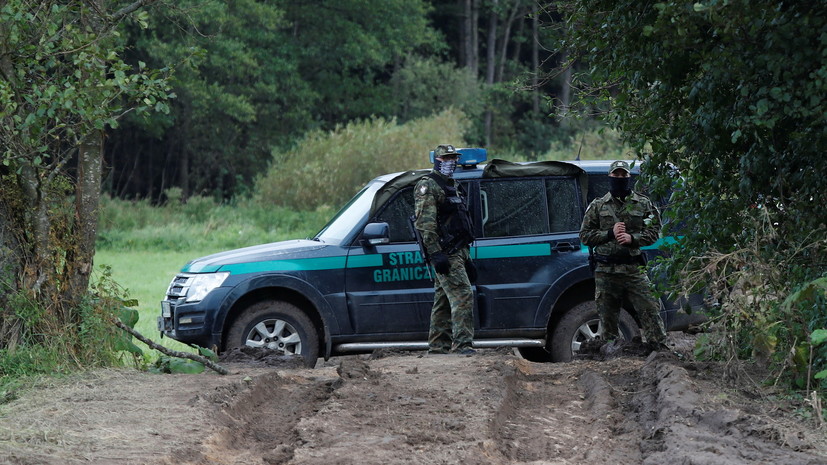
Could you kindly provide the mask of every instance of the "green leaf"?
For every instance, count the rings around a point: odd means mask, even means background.
[[[170,373],[192,374],[197,374],[201,373],[206,369],[202,363],[190,360],[180,359],[175,358],[169,361],[169,367]]]
[[[199,354],[203,356],[208,358],[213,361],[217,361],[218,357],[216,353],[209,349],[201,347],[198,347]]]
[[[116,310],[116,315],[121,322],[125,325],[133,329],[139,320],[140,315],[137,309],[122,306]]]
[[[827,329],[819,329],[812,332],[810,336],[810,342],[814,345],[818,345],[824,343],[827,339]]]
[[[827,370],[822,370],[814,375],[814,378],[817,379],[823,379],[827,378]]]

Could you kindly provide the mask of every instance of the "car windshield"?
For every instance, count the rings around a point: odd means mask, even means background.
[[[367,185],[348,202],[328,223],[313,239],[327,243],[340,244],[362,223],[366,220],[375,194],[384,183],[376,181]]]

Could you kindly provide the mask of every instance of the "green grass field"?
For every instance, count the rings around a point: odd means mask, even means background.
[[[187,346],[167,338],[162,340],[156,326],[156,319],[160,313],[160,303],[172,279],[182,266],[192,259],[213,253],[218,251],[119,251],[107,249],[98,249],[94,260],[97,268],[104,265],[111,267],[112,278],[126,290],[129,297],[137,300],[140,317],[135,329],[155,342],[175,350],[194,351]],[[149,349],[143,344],[136,341],[142,349]],[[150,350],[153,360],[158,353]]]

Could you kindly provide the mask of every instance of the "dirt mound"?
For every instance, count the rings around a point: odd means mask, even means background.
[[[286,368],[299,368],[304,367],[304,360],[301,356],[291,355],[281,355],[274,351],[263,348],[240,346],[242,347],[233,348],[221,354],[219,358],[220,363],[241,363],[253,366],[262,366]]]
[[[428,356],[416,352],[335,358],[313,369],[265,366],[252,356],[248,363],[229,362],[230,375],[155,375],[124,370],[95,372],[22,393],[19,399],[0,407],[0,463],[23,464],[388,464],[564,464],[587,463],[659,464],[665,463],[730,465],[754,463],[827,464],[827,443],[824,432],[792,413],[804,406],[781,403],[768,388],[737,389],[725,382],[723,365],[687,362],[664,350],[645,356],[614,356],[602,361],[580,360],[563,364],[533,364],[507,351],[482,350],[476,356]]]

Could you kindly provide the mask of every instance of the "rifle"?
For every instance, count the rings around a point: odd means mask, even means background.
[[[421,234],[415,225],[416,218],[414,214],[409,217],[409,223],[420,249],[421,254],[425,263],[429,278],[431,281],[435,281],[433,275],[431,271],[431,266],[429,254],[428,254]]]

